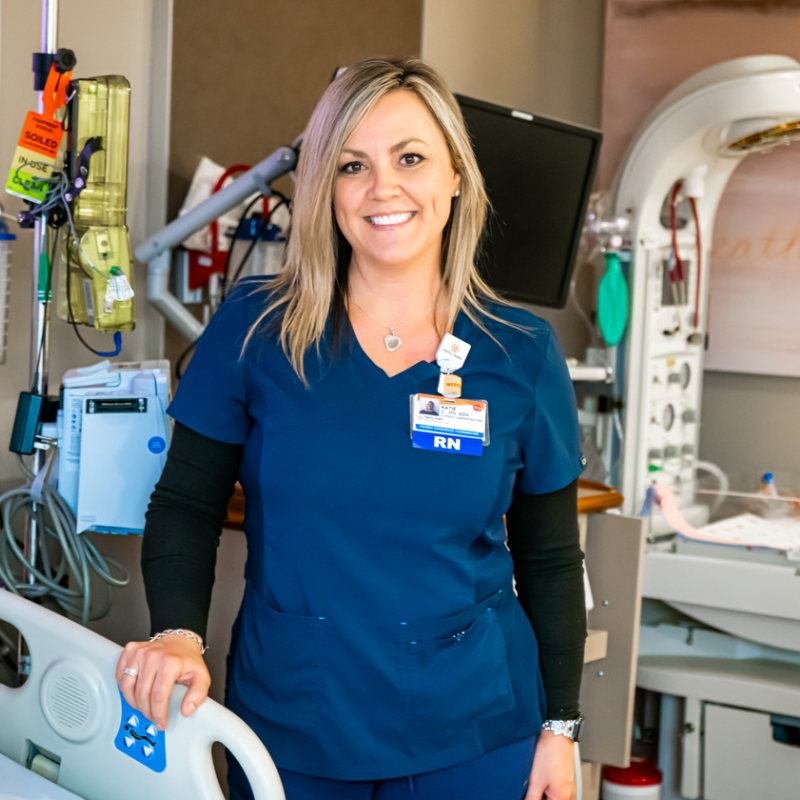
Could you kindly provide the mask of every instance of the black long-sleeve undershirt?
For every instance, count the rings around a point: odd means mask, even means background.
[[[195,631],[205,638],[218,546],[229,499],[234,492],[243,446],[217,441],[176,423],[165,468],[152,496],[147,513],[142,552],[142,567],[153,632],[179,627]],[[586,632],[585,604],[577,518],[577,480],[562,489],[544,495],[528,495],[516,492],[507,516],[508,543],[514,563],[514,574],[520,602],[535,631],[539,644],[539,658],[547,701],[549,719],[571,719],[578,716],[578,700]]]
[[[547,716],[551,719],[575,719],[578,715],[578,703],[587,628],[583,576],[583,554],[580,549],[577,515],[577,479],[562,489],[542,495],[530,495],[515,491],[506,519],[509,547],[514,563],[514,573],[519,600],[535,631],[539,646],[539,660],[547,701]]]
[[[194,631],[205,639],[211,593],[215,578],[216,553],[230,498],[234,492],[243,446],[222,442],[202,435],[176,422],[164,469],[152,495],[146,515],[141,562],[151,621],[151,632],[180,627]]]

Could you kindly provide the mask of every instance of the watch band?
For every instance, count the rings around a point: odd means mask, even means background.
[[[584,717],[580,717],[570,720],[546,720],[542,726],[542,730],[550,731],[555,735],[562,735],[574,741],[578,741],[580,730],[584,721]]]

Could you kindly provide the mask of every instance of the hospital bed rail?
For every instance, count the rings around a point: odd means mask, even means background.
[[[210,748],[219,741],[236,757],[248,777],[256,800],[286,800],[276,768],[260,740],[240,718],[208,698],[190,718],[179,713],[185,687],[176,686],[169,703],[169,726],[161,733],[139,713],[126,708],[115,679],[115,666],[122,648],[103,637],[28,600],[0,588],[0,618],[14,625],[26,640],[30,655],[30,674],[20,688],[0,685],[0,798],[23,799],[24,795],[10,793],[21,772],[8,761],[28,768],[36,758],[58,786],[86,800],[139,800],[143,797],[176,800],[220,800],[224,797],[215,772]],[[46,798],[46,788],[29,797]],[[65,795],[54,790],[53,797]]]

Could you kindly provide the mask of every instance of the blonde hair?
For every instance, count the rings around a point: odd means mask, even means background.
[[[247,334],[245,348],[258,327],[269,318],[279,325],[280,342],[296,373],[305,383],[304,356],[313,344],[318,350],[330,313],[348,297],[343,274],[349,249],[338,229],[333,212],[333,198],[339,158],[347,141],[376,102],[385,95],[398,90],[413,91],[425,105],[444,135],[454,170],[460,175],[460,196],[454,200],[451,215],[442,235],[442,289],[449,297],[444,330],[450,329],[460,311],[485,330],[482,317],[497,318],[482,307],[484,299],[503,303],[476,272],[475,257],[488,209],[487,195],[457,101],[441,77],[435,70],[417,58],[394,59],[368,59],[342,71],[324,92],[304,132],[292,204],[292,228],[283,269],[268,288],[270,298],[266,308]]]

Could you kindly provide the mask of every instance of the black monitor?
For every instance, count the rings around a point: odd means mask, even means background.
[[[478,261],[480,271],[491,287],[508,298],[546,307],[562,308],[566,305],[570,283],[595,173],[602,136],[598,131],[457,95],[485,183],[492,207]]]

